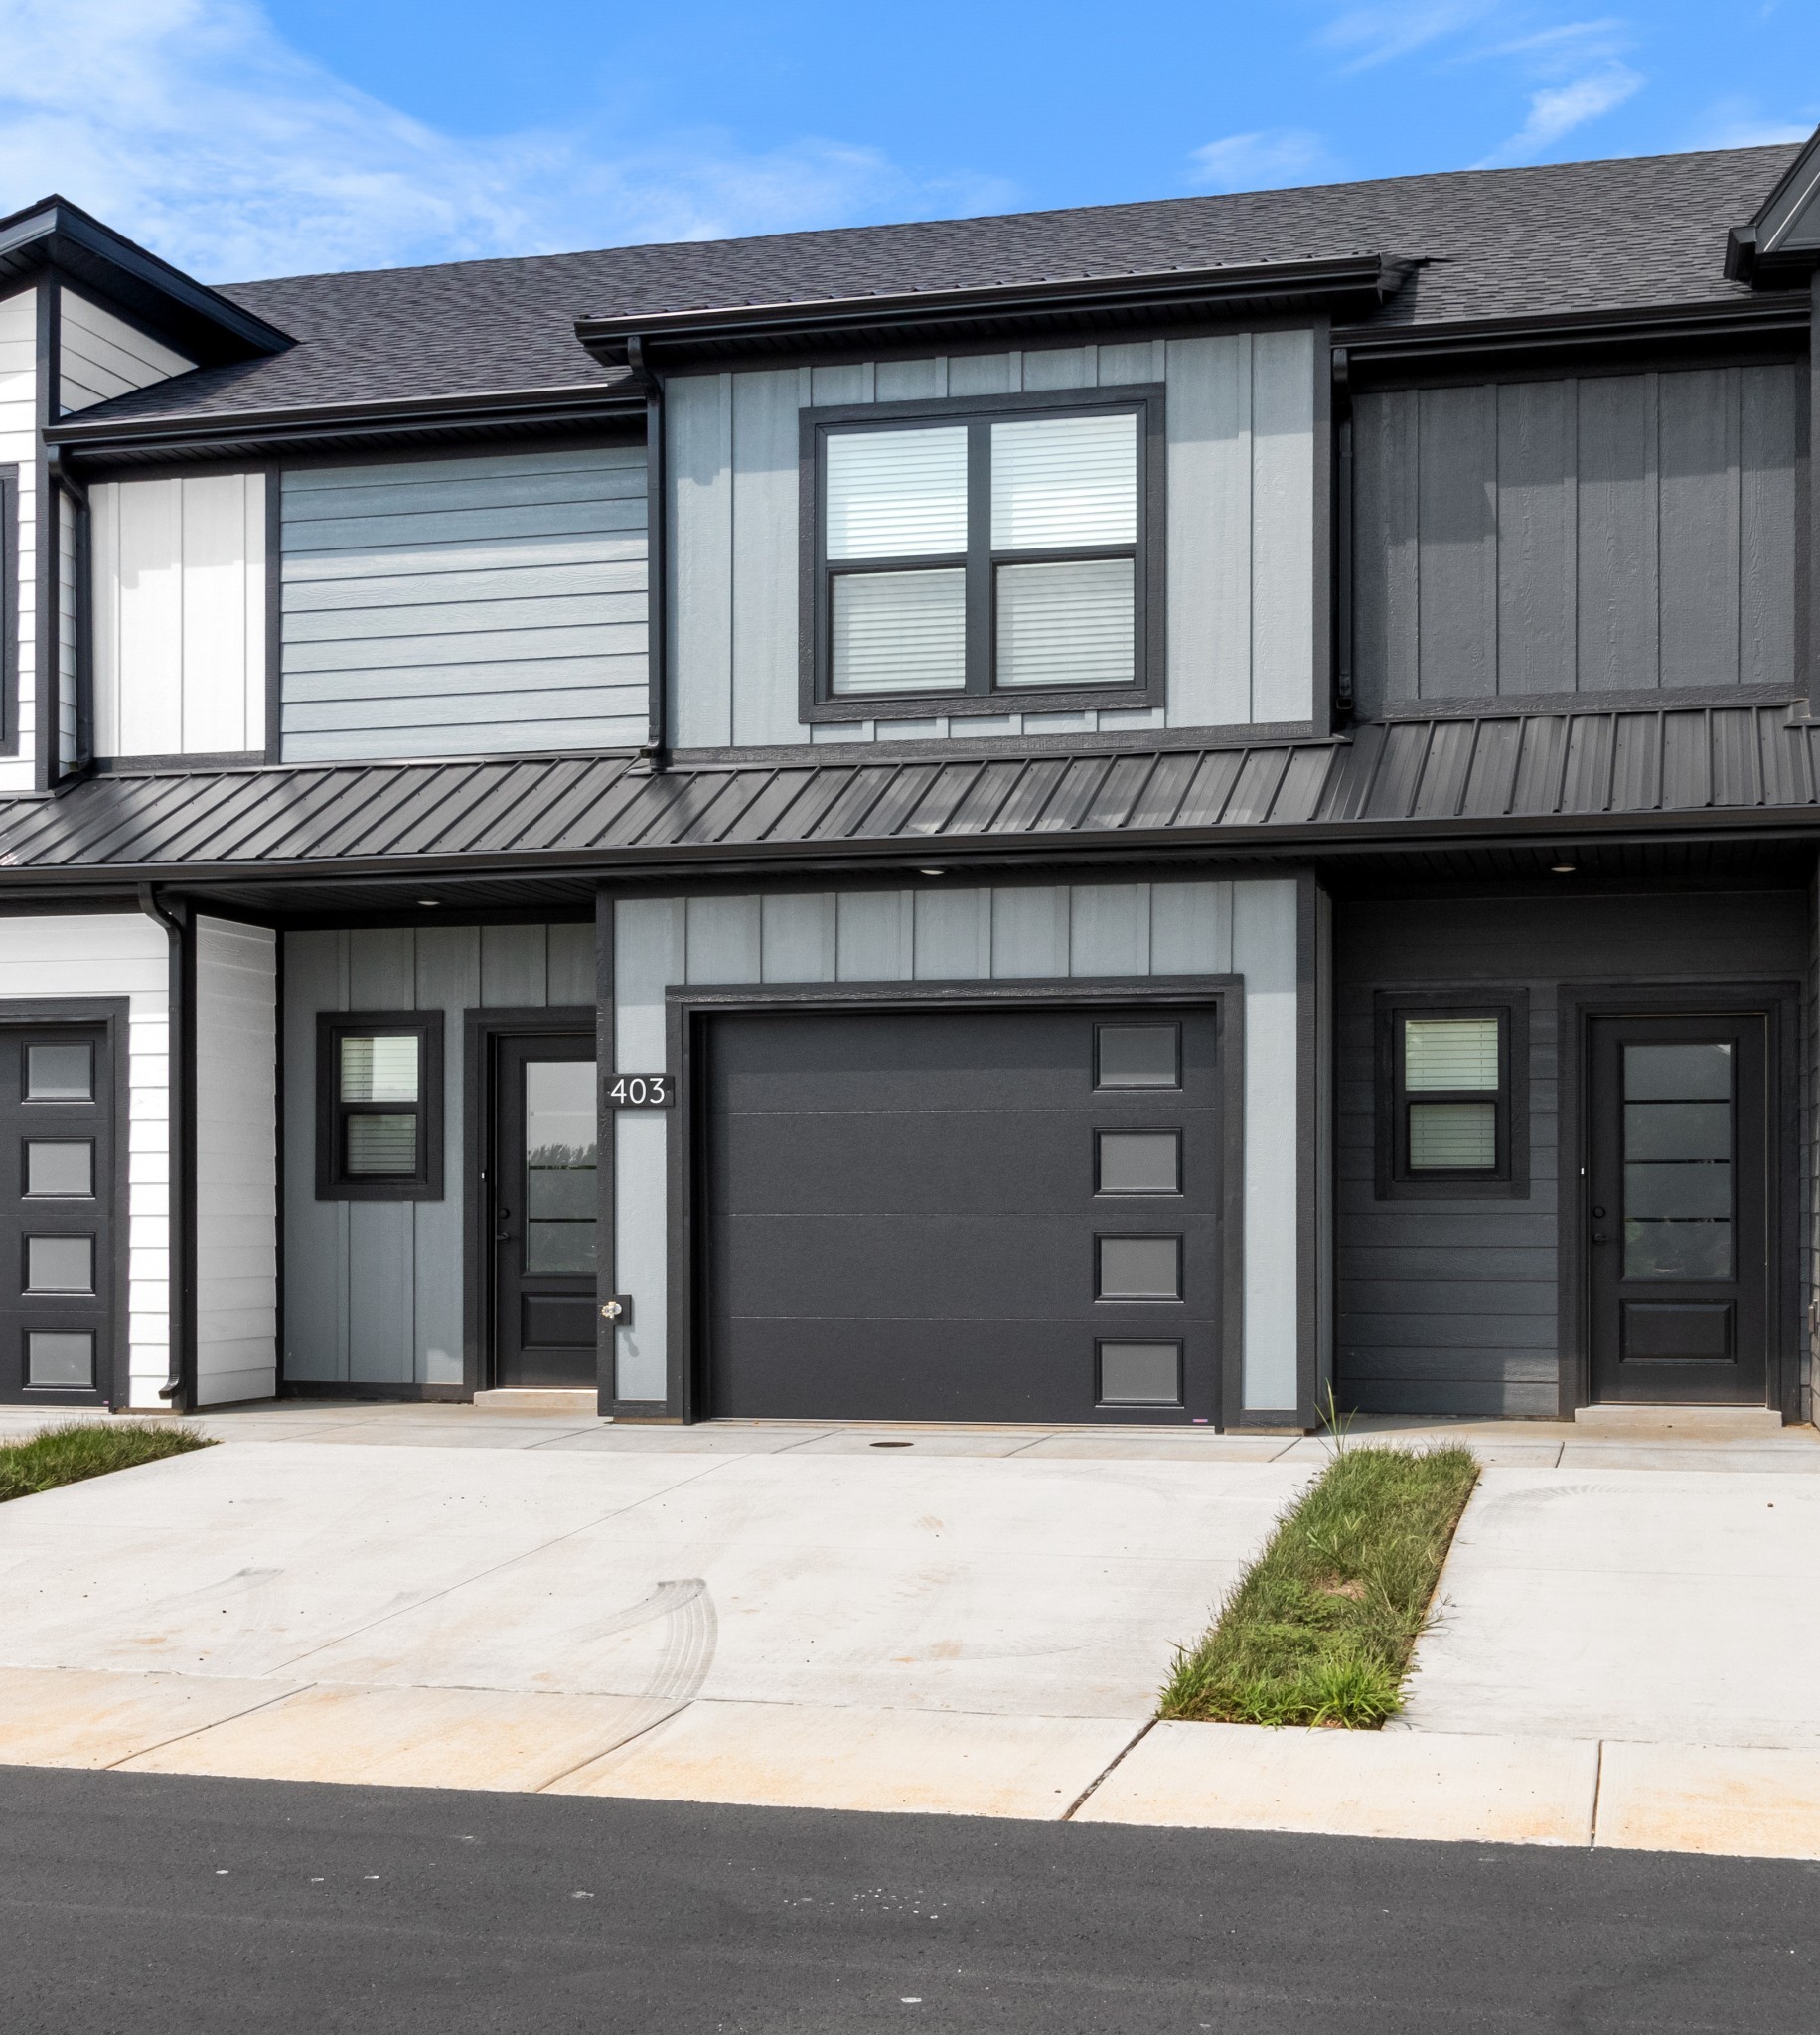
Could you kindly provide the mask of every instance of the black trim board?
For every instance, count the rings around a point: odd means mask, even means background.
[[[0,1027],[64,1024],[100,1025],[106,1032],[110,1071],[114,1173],[109,1194],[112,1209],[111,1341],[109,1383],[91,1392],[34,1392],[27,1405],[129,1407],[131,1400],[130,1339],[130,999],[126,997],[63,998],[0,998]],[[172,1248],[177,1243],[173,1210]],[[97,1380],[103,1366],[97,1361]]]
[[[1587,1234],[1585,1166],[1588,1101],[1585,1039],[1592,1017],[1760,1012],[1766,1018],[1766,1139],[1776,1214],[1767,1227],[1770,1253],[1766,1402],[1789,1422],[1801,1419],[1800,1225],[1801,1079],[1800,1059],[1802,985],[1788,981],[1715,980],[1707,983],[1680,981],[1563,985],[1559,993],[1559,1183],[1558,1248],[1560,1418],[1572,1420],[1578,1407],[1592,1403],[1590,1305],[1585,1259]]]
[[[676,985],[666,989],[667,1062],[678,1088],[667,1136],[668,1393],[662,1416],[689,1424],[703,1417],[699,1320],[703,1295],[695,1206],[704,1131],[694,1067],[699,1022],[719,1012],[803,1012],[1038,1010],[1153,1004],[1212,1008],[1218,1024],[1221,1073],[1221,1280],[1218,1430],[1241,1424],[1234,1416],[1243,1406],[1245,1071],[1243,978],[1225,976],[929,981],[785,985]]]

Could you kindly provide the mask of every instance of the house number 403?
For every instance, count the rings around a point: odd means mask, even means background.
[[[664,1073],[650,1074],[622,1074],[614,1077],[607,1091],[608,1106],[618,1109],[664,1109],[672,1106],[673,1092],[669,1076]]]

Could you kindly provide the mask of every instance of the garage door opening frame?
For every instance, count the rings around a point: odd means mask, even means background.
[[[1217,1312],[1219,1402],[1216,1427],[1235,1425],[1243,1404],[1244,1307],[1244,978],[1225,976],[977,980],[790,985],[677,985],[666,991],[667,1059],[678,1085],[668,1127],[669,1349],[671,1409],[686,1423],[706,1417],[705,1255],[699,1205],[705,1163],[705,1111],[701,1105],[704,1026],[715,1014],[1004,1012],[1145,1007],[1212,1012],[1217,1026],[1219,1081],[1219,1255],[1221,1290]]]

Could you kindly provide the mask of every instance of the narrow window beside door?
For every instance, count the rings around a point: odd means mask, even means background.
[[[320,1199],[439,1199],[442,1192],[442,1020],[440,1013],[323,1014],[319,1017],[317,1192]]]
[[[1527,1028],[1522,1001],[1471,1006],[1425,997],[1394,997],[1381,993],[1378,999],[1378,1196],[1527,1193],[1526,1082]]]

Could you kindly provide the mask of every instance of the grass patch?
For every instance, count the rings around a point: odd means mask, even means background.
[[[26,1496],[119,1470],[214,1445],[191,1428],[172,1424],[118,1427],[74,1422],[48,1428],[24,1441],[0,1446],[0,1501]]]
[[[1391,1449],[1343,1449],[1278,1527],[1266,1549],[1230,1593],[1213,1628],[1195,1647],[1178,1649],[1158,1714],[1166,1719],[1376,1729],[1402,1707],[1402,1686],[1455,1528],[1479,1471],[1469,1451],[1454,1446],[1421,1454]]]

